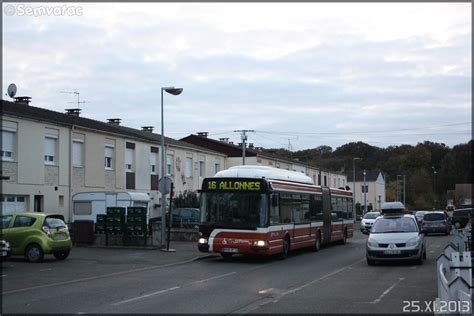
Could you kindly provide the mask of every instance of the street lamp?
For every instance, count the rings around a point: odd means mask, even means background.
[[[353,210],[353,215],[354,221],[356,218],[355,201],[356,200],[355,197],[355,162],[356,160],[360,160],[362,158],[357,157],[353,157],[353,204],[352,202]]]
[[[437,208],[436,207],[436,177],[437,172],[434,166],[432,166],[433,172],[433,181],[434,179],[433,187],[433,191],[434,205],[433,209]]]
[[[401,177],[401,175],[397,175],[396,178],[396,201],[401,201],[400,187],[402,187],[399,184],[399,177]]]
[[[364,216],[367,212],[367,202],[366,197],[367,193],[366,180],[366,171],[364,168],[363,172],[364,180]]]
[[[179,95],[183,90],[182,88],[168,87],[162,87],[161,90],[161,168],[161,173],[162,181],[163,185],[160,186],[161,202],[161,248],[163,249],[165,248],[166,230],[166,191],[165,193],[166,188],[164,184],[165,174],[165,150],[164,127],[164,122],[163,91],[173,95]]]

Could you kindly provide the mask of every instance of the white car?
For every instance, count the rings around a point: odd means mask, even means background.
[[[422,264],[424,259],[426,259],[426,249],[424,235],[417,224],[415,216],[411,215],[401,215],[386,215],[378,217],[375,221],[370,232],[366,247],[366,256],[368,265],[373,265],[378,261],[392,261],[409,260],[414,261],[418,264]]]
[[[369,234],[373,224],[374,223],[376,218],[381,215],[380,212],[367,212],[363,217],[361,221],[360,229],[362,233],[367,234]]]

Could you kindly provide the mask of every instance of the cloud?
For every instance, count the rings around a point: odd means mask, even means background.
[[[273,146],[282,142],[282,133],[298,137],[294,145],[304,148],[326,145],[334,147],[348,141],[363,140],[378,146],[405,142],[409,136],[364,134],[360,131],[396,129],[402,124],[405,128],[425,126],[429,129],[447,122],[462,122],[471,117],[471,25],[470,4],[320,3],[200,3],[83,4],[83,15],[72,17],[4,17],[3,77],[5,90],[11,81],[19,86],[19,94],[32,96],[34,105],[59,111],[74,106],[75,96],[59,93],[76,89],[80,92],[84,116],[101,120],[118,116],[124,125],[135,127],[147,125],[160,126],[160,87],[174,85],[184,87],[184,93],[177,97],[165,95],[166,134],[178,138],[197,131],[207,131],[223,137],[240,137],[232,131],[240,128],[274,131],[262,137],[256,136],[257,146]],[[445,127],[445,135],[413,135],[413,139],[440,141],[452,145],[469,140],[472,133],[454,134],[460,131]]]

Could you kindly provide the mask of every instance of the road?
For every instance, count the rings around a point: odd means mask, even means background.
[[[2,270],[3,313],[233,313],[401,313],[410,310],[413,301],[418,301],[421,307],[430,306],[437,296],[436,259],[452,236],[427,236],[427,259],[423,265],[405,264],[389,264],[368,266],[365,261],[365,243],[367,236],[357,233],[346,245],[329,245],[318,252],[304,251],[293,252],[286,260],[236,257],[229,261],[216,257],[195,261],[189,260],[181,262],[154,262],[152,250],[101,250],[84,248],[77,252],[83,256],[72,256],[63,262],[49,260],[41,264],[31,264],[19,259],[12,260]]]

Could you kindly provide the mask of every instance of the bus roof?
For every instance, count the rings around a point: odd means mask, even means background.
[[[271,167],[254,165],[243,165],[241,166],[235,166],[225,170],[220,171],[216,173],[215,177],[223,177],[230,178],[234,177],[241,178],[256,178],[260,179],[262,178],[278,180],[282,180],[302,183],[309,184],[314,184],[313,180],[309,177],[302,173],[298,172],[280,169]]]

